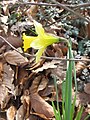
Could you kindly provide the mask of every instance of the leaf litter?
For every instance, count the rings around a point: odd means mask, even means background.
[[[34,30],[32,22],[32,18],[33,19],[39,20],[44,26],[48,26],[44,29],[50,33],[53,33],[60,36],[72,37],[72,45],[74,56],[77,57],[78,55],[78,48],[81,52],[81,54],[79,54],[81,59],[90,57],[89,52],[89,39],[87,44],[84,45],[85,49],[83,48],[84,42],[81,46],[81,43],[78,41],[83,41],[80,39],[87,37],[84,35],[88,34],[89,37],[89,25],[86,27],[88,27],[88,31],[84,31],[86,30],[85,26],[82,25],[82,31],[79,26],[81,22],[79,23],[76,17],[72,15],[66,18],[64,15],[65,13],[64,9],[60,8],[54,9],[51,7],[47,7],[47,9],[44,5],[43,7],[35,5],[30,7],[26,6],[22,7],[19,7],[16,0],[12,0],[14,1],[6,1],[0,2],[0,36],[4,37],[10,44],[14,46],[19,52],[13,50],[12,47],[0,38],[0,94],[0,119],[7,120],[5,119],[11,120],[15,120],[13,119],[20,120],[39,120],[37,119],[44,120],[49,120],[54,119],[54,114],[52,106],[50,103],[53,99],[54,102],[56,99],[56,94],[54,86],[54,82],[52,76],[53,75],[55,75],[57,79],[58,89],[59,101],[62,101],[61,89],[62,82],[65,78],[66,72],[66,62],[64,61],[41,59],[39,63],[37,65],[35,62],[35,58],[33,58],[29,56],[23,55],[19,53],[20,51],[22,54],[23,50],[23,42],[21,37],[23,32],[27,34],[34,35]],[[79,108],[79,104],[84,105],[84,109],[85,109],[82,116],[82,120],[86,115],[90,114],[90,78],[90,62],[85,61],[85,62],[80,61],[76,63],[77,81],[78,83],[82,82],[83,85],[82,92],[78,91],[76,104],[77,110],[77,112]],[[66,58],[68,48],[63,42],[59,44],[54,44],[50,46],[45,50],[44,55],[46,56],[53,57]],[[33,56],[37,52],[32,49],[30,49],[26,51]],[[57,22],[58,18],[59,20],[61,15],[61,19],[65,18],[66,19],[65,24],[61,21]],[[74,26],[74,28],[72,24],[73,19],[75,19]],[[78,28],[80,31],[80,33],[78,33]],[[55,22],[55,24],[51,23]],[[69,20],[72,19],[72,21]],[[55,14],[50,14],[53,13]],[[87,16],[88,18],[88,13]],[[75,34],[74,32],[75,29]],[[74,86],[73,89],[74,91]]]

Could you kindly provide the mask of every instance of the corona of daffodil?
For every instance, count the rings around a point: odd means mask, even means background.
[[[51,45],[52,44],[60,41],[60,38],[51,34],[45,32],[41,24],[34,20],[34,24],[37,35],[36,37],[30,36],[26,36],[25,33],[23,34],[24,46],[23,47],[25,52],[28,48],[30,48],[31,47],[35,49],[38,49],[38,52],[36,54],[36,63],[41,59],[39,58],[43,55],[42,54],[47,46]]]

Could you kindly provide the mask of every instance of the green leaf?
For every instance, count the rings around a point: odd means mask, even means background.
[[[77,114],[76,118],[74,119],[76,120],[80,120],[81,119],[82,111],[83,113],[83,108],[82,106]]]
[[[52,100],[52,104],[55,116],[56,120],[61,120],[60,111],[57,111],[55,107],[54,102]]]
[[[67,63],[67,67],[66,78],[66,82],[65,95],[65,120],[70,120],[71,110],[72,105],[71,107],[72,101],[72,61],[68,61]],[[71,45],[69,43],[68,46],[69,47],[68,50],[68,59],[71,59],[72,57]]]
[[[74,98],[71,110],[71,113],[70,120],[73,120],[75,108],[76,96],[75,94]]]

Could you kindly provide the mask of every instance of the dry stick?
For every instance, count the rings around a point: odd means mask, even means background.
[[[69,59],[56,57],[50,57],[42,56],[41,58],[45,59],[54,60],[67,61],[77,61],[75,62],[80,61],[85,61],[90,62],[90,59]]]
[[[90,2],[86,2],[88,3],[82,3],[78,4],[80,3],[76,4],[64,4],[65,6],[73,8],[80,7],[89,7],[90,6]],[[56,3],[59,4],[61,4],[55,0],[51,0],[52,2],[56,4]]]
[[[74,14],[80,18],[81,18],[86,21],[89,22],[90,22],[90,20],[89,19],[82,16],[81,14],[74,11],[63,4],[58,3],[60,4],[56,4],[42,3],[37,3],[29,2],[23,3],[20,2],[16,4],[23,5],[35,5],[44,6],[48,6],[57,7],[55,6],[60,7],[61,7],[70,12]]]
[[[80,7],[78,8],[85,7],[89,7],[90,6],[90,2],[86,3],[85,3],[73,5],[68,5],[66,4],[67,7],[75,8]]]
[[[54,60],[67,61],[85,61],[90,62],[90,59],[68,59],[56,57],[49,57],[43,56],[40,58],[45,59]],[[4,37],[0,36],[0,38],[4,41],[13,49],[17,52],[25,56],[30,57],[35,57],[33,58],[37,57],[35,55],[31,55],[27,53],[22,53],[17,50],[12,44],[7,41]]]
[[[69,59],[56,57],[51,57],[41,56],[41,60],[42,59],[54,60],[65,61],[76,61],[74,62],[83,61],[90,62],[90,59],[84,59],[86,58],[82,59]],[[24,54],[28,57],[37,57],[35,55],[31,55],[27,53]]]

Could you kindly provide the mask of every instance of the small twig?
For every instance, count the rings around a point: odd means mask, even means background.
[[[80,3],[76,4],[71,4],[73,3],[69,4],[63,4],[66,6],[70,8],[83,7],[89,7],[90,6],[90,2],[86,2],[88,3],[82,3],[78,4]],[[55,0],[51,0],[53,2],[51,3],[57,4],[55,3],[60,4],[62,3],[60,3]]]
[[[66,61],[77,61],[75,62],[80,61],[85,61],[90,62],[90,59],[69,59],[56,57],[49,57],[43,56],[40,58],[53,60]]]
[[[85,7],[89,7],[90,6],[90,2],[86,3],[78,4],[72,5],[68,5],[66,4],[67,7],[75,8],[80,7],[78,8]]]
[[[90,62],[90,59],[69,59],[56,57],[53,57],[41,56],[41,60],[42,59],[54,60],[65,61],[75,61],[76,62],[81,61],[85,61]],[[27,53],[24,53],[26,57],[35,57],[33,58],[37,57],[35,55],[31,55]]]

